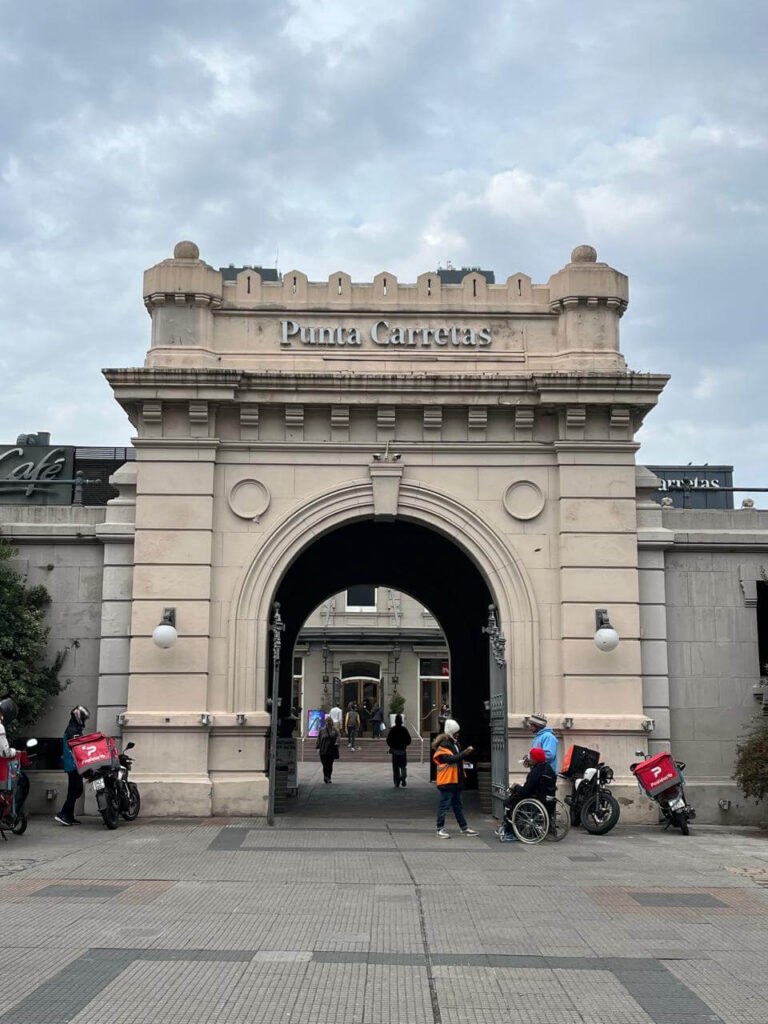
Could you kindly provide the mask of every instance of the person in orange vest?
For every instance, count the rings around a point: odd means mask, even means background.
[[[437,837],[443,839],[450,838],[450,833],[444,828],[447,809],[452,807],[462,834],[468,836],[478,836],[477,832],[468,826],[464,813],[461,794],[464,780],[464,759],[472,753],[474,748],[470,746],[462,749],[458,741],[459,725],[454,719],[446,719],[444,732],[437,736],[432,745],[433,753],[432,759],[436,767],[436,782],[440,796],[437,815]]]

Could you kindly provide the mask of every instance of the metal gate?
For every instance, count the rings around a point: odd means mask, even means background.
[[[505,647],[506,641],[497,622],[495,605],[490,605],[488,623],[482,630],[488,635],[489,649],[489,690],[491,745],[491,787],[493,816],[499,819],[503,817],[503,805],[508,786],[508,730],[507,707],[507,665],[505,657]]]
[[[268,769],[269,787],[267,817],[268,825],[274,825],[277,753],[278,716],[280,701],[279,692],[282,634],[285,628],[280,612],[280,602],[273,602],[273,616],[270,628],[272,635],[272,678],[271,695],[268,702],[271,716],[269,740],[269,762]]]

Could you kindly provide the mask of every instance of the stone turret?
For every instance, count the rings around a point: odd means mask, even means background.
[[[551,277],[548,282],[550,310],[559,316],[558,351],[573,360],[582,356],[594,356],[595,352],[617,352],[617,366],[624,366],[624,361],[619,354],[619,320],[628,305],[628,277],[604,263],[597,261],[597,252],[591,245],[579,245],[572,251],[570,263]]]
[[[200,259],[198,246],[192,241],[181,241],[175,246],[173,258],[162,261],[145,272],[143,289],[145,305],[152,318],[152,333],[151,348],[177,347],[195,349],[194,356],[187,360],[182,353],[178,361],[179,365],[215,364],[216,359],[212,352],[214,345],[213,310],[222,306],[222,274]]]

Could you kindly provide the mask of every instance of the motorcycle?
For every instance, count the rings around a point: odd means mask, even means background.
[[[139,814],[141,803],[138,787],[128,779],[134,760],[125,753],[134,747],[134,742],[129,742],[118,758],[117,766],[110,764],[87,770],[84,774],[86,779],[91,784],[101,816],[106,827],[111,830],[117,829],[119,816],[128,821],[134,820]]]
[[[26,744],[26,750],[20,751],[12,758],[0,758],[0,835],[7,842],[6,830],[16,835],[23,835],[27,828],[28,822],[25,806],[30,786],[29,780],[22,769],[30,767],[31,753],[37,745],[37,739],[29,739]]]
[[[582,825],[589,833],[603,836],[613,829],[619,821],[620,807],[609,788],[614,776],[613,768],[599,760],[599,751],[574,745],[566,753],[560,775],[572,783],[571,793],[565,796],[564,801],[570,808],[572,826]]]
[[[688,803],[685,792],[685,782],[683,774],[685,763],[674,759],[670,753],[665,752],[649,757],[644,751],[635,751],[636,755],[644,760],[631,764],[630,768],[637,781],[642,793],[658,804],[660,810],[666,822],[665,828],[678,827],[683,835],[690,835],[689,822],[696,817],[695,809]]]

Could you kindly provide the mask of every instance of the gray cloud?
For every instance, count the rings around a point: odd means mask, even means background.
[[[673,373],[672,383],[641,433],[643,460],[734,462],[739,483],[767,486],[766,340],[760,303],[768,220],[765,39],[768,8],[756,2],[640,0],[629,6],[603,1],[575,8],[564,0],[491,0],[476,9],[410,0],[394,5],[317,0],[271,2],[59,3],[49,0],[33,7],[4,3],[0,61],[0,106],[4,143],[0,156],[0,370],[4,383],[0,438],[12,439],[19,430],[51,429],[58,441],[124,444],[131,430],[100,376],[100,366],[139,364],[147,347],[149,322],[141,304],[141,272],[170,253],[176,239],[192,237],[212,264],[254,262],[300,268],[318,279],[341,267],[362,280],[385,268],[406,280],[446,259],[494,268],[500,277],[521,269],[540,282],[565,263],[572,246],[588,240],[607,261],[629,274],[633,299],[622,323],[624,351],[632,368]]]

